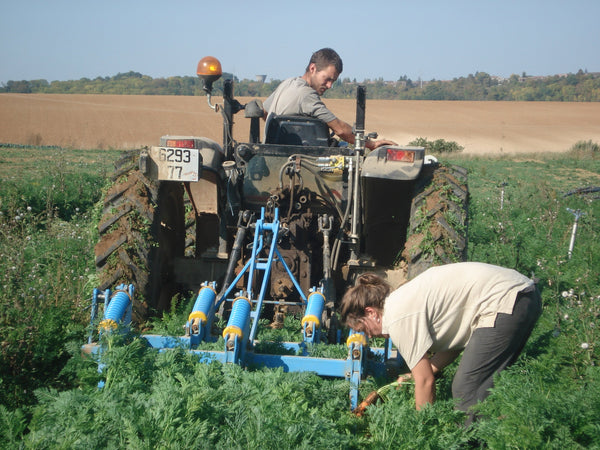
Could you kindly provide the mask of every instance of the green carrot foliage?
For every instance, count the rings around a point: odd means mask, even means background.
[[[443,157],[469,170],[468,259],[511,267],[538,280],[544,303],[544,311],[519,361],[497,377],[491,395],[478,408],[481,419],[468,429],[463,426],[464,415],[455,410],[450,391],[456,361],[437,382],[437,402],[415,412],[411,385],[387,393],[387,402],[370,406],[360,419],[349,413],[348,382],[321,378],[313,374],[199,363],[182,349],[159,354],[136,335],[110,335],[99,373],[96,360],[81,355],[81,345],[87,341],[90,295],[96,284],[92,251],[96,242],[97,204],[116,152],[0,147],[0,448],[445,448],[600,448],[600,318],[600,240],[597,233],[600,208],[600,165],[596,143],[582,141],[565,153],[491,157],[450,154]],[[193,297],[180,298],[172,310],[148,325],[156,333],[181,334]],[[283,330],[259,329],[261,339],[278,343],[299,338],[299,319],[289,316]],[[361,397],[393,380],[368,378],[361,385]],[[342,357],[346,349],[314,347],[314,355]],[[573,251],[569,252],[575,218],[573,211],[581,211]]]

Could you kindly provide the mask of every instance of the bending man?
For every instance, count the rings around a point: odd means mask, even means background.
[[[408,366],[415,384],[415,401],[417,410],[435,400],[435,376],[462,352],[462,357],[452,384],[452,395],[458,402],[457,407],[466,412],[473,405],[487,397],[495,375],[515,361],[522,350],[541,312],[541,297],[533,281],[514,270],[477,262],[466,262],[433,267],[406,283],[390,294],[390,288],[382,278],[370,273],[360,275],[355,286],[346,292],[341,303],[341,319],[355,330],[364,332],[369,336],[389,336]],[[466,423],[470,424],[476,416],[469,414]]]

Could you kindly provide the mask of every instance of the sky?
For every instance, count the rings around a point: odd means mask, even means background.
[[[197,63],[205,55],[215,56],[220,60],[224,71],[243,79],[254,79],[257,74],[267,74],[267,81],[302,75],[312,52],[324,47],[334,48],[344,60],[344,70],[340,78],[397,80],[405,75],[412,80],[449,80],[478,72],[504,77],[514,74],[541,75],[576,73],[579,69],[600,73],[600,0],[453,0],[408,1],[400,0],[341,1],[235,0],[0,0],[0,82],[43,79],[51,82],[111,76],[133,70],[152,77],[195,76]]]

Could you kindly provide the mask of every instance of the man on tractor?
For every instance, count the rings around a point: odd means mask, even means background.
[[[343,63],[337,52],[330,48],[324,48],[313,53],[305,72],[301,77],[294,77],[283,81],[271,95],[264,101],[264,119],[268,120],[270,115],[304,115],[318,118],[327,124],[333,133],[346,142],[354,144],[355,138],[352,126],[336,117],[324,104],[320,96],[333,85],[343,70]],[[372,150],[383,145],[397,145],[393,142],[388,140],[372,140],[367,138],[364,145]]]

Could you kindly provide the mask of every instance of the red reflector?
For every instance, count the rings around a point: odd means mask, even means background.
[[[195,144],[193,139],[189,140],[182,140],[168,139],[166,142],[166,147],[179,148],[187,148],[191,149],[195,148]]]
[[[415,151],[397,149],[387,148],[387,161],[391,161],[414,162],[415,156]]]

